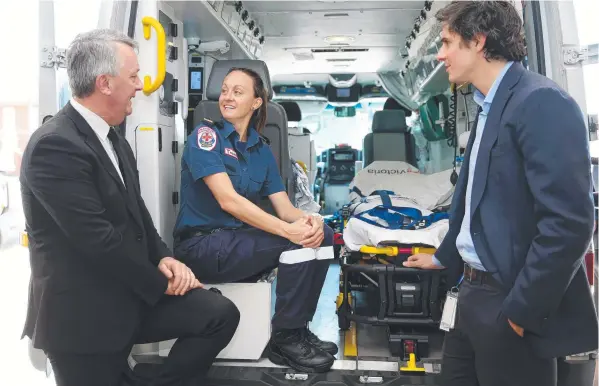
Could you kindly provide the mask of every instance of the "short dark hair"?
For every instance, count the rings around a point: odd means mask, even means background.
[[[255,98],[262,98],[262,103],[259,109],[254,112],[249,125],[254,125],[254,127],[258,133],[261,133],[266,123],[267,113],[268,91],[265,87],[264,81],[258,73],[251,69],[247,68],[231,68],[227,74],[237,71],[239,71],[251,77],[253,81],[253,93]]]
[[[522,61],[526,55],[526,49],[522,21],[511,1],[454,1],[436,13],[436,19],[447,26],[450,31],[458,34],[466,42],[471,42],[478,33],[486,36],[484,51],[485,59],[490,60]]]

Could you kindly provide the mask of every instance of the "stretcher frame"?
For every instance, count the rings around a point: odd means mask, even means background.
[[[390,328],[399,326],[411,328],[428,327],[437,328],[441,318],[443,302],[442,294],[446,292],[442,284],[446,272],[439,270],[425,270],[400,266],[402,259],[398,257],[403,254],[408,255],[419,253],[435,253],[435,248],[416,246],[386,245],[378,247],[365,246],[359,251],[349,251],[344,249],[340,257],[340,291],[336,303],[339,329],[345,332],[345,356],[358,357],[356,323],[387,326]],[[421,277],[422,293],[420,301],[420,312],[398,312],[394,309],[396,304],[395,291],[395,278],[397,274],[417,275]],[[352,296],[352,291],[365,291],[369,285],[355,284],[351,283],[353,277],[360,274],[368,274],[375,277],[380,301],[376,315],[365,315],[357,313]],[[422,358],[416,354],[417,350],[409,354],[405,366],[401,367],[399,371],[410,372],[424,372],[425,368],[417,364]],[[389,262],[388,257],[399,258],[396,262]],[[389,340],[393,340],[390,332]]]

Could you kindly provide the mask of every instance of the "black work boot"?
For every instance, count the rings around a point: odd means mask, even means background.
[[[338,351],[338,346],[334,342],[328,341],[323,341],[318,338],[314,333],[310,331],[307,326],[305,329],[306,338],[309,343],[318,348],[331,354],[332,355],[336,355]]]
[[[271,339],[268,346],[268,358],[274,363],[279,365],[288,366],[300,371],[308,373],[319,373],[329,371],[335,360],[333,356],[311,344],[307,341],[306,330],[302,328],[290,330],[285,329],[273,332]]]

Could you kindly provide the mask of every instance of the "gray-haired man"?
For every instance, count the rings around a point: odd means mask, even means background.
[[[29,305],[24,334],[32,338],[34,347],[44,350],[48,354],[59,386],[104,386],[121,385],[127,369],[127,359],[133,344],[178,338],[165,363],[151,381],[144,380],[143,385],[182,385],[206,373],[216,356],[231,340],[239,321],[239,311],[226,297],[204,290],[189,268],[174,258],[156,231],[140,193],[135,158],[126,140],[112,128],[120,123],[132,112],[131,100],[141,88],[135,41],[111,30],[96,30],[77,36],[67,53],[67,68],[73,99],[60,111],[33,134],[23,156],[21,175],[22,197],[30,243],[31,276]]]

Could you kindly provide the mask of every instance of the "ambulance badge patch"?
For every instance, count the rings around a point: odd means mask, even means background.
[[[203,126],[198,129],[197,138],[198,147],[203,150],[210,151],[214,149],[217,141],[217,137],[215,132],[211,127]]]
[[[225,148],[224,151],[225,154],[230,156],[236,159],[238,159],[238,158],[237,154],[235,150],[231,148]]]

